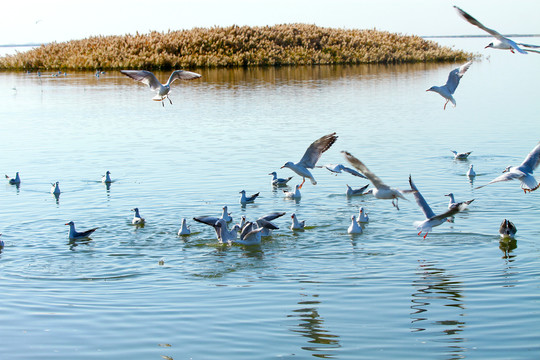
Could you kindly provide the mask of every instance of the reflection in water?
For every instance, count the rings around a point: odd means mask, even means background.
[[[313,295],[311,300],[307,294],[300,294],[305,298],[297,303],[301,307],[293,311],[295,313],[287,317],[295,317],[299,318],[300,322],[295,328],[291,329],[292,332],[301,334],[303,336],[309,338],[308,342],[314,345],[304,346],[301,349],[313,352],[312,356],[323,358],[333,358],[334,354],[328,354],[328,350],[340,348],[341,346],[338,339],[339,337],[330,333],[323,328],[324,320],[318,312],[318,306],[321,302],[315,299],[319,297],[317,295]]]
[[[517,241],[514,239],[501,239],[499,242],[499,247],[504,254],[502,259],[506,259],[510,262],[511,262],[513,261],[516,255],[510,254],[511,251],[517,248]]]
[[[451,358],[459,358],[463,357],[464,347],[458,345],[466,340],[458,335],[465,327],[465,323],[462,318],[465,314],[462,310],[465,308],[462,300],[461,290],[462,286],[461,282],[454,280],[452,275],[447,275],[444,269],[437,268],[432,264],[422,261],[417,272],[419,279],[414,280],[412,285],[417,290],[412,295],[412,304],[411,308],[415,311],[411,313],[412,323],[416,323],[416,327],[411,328],[413,332],[439,332],[450,337],[445,339],[450,345]],[[454,315],[455,319],[450,320],[446,319],[442,320],[434,320],[432,315],[442,313],[446,318],[448,315],[448,307],[457,309],[458,313]],[[446,307],[441,309],[433,309],[431,318],[427,313],[430,307],[441,306]],[[433,328],[432,325],[438,325]]]

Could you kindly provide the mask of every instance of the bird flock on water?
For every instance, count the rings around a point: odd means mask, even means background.
[[[307,177],[313,185],[318,184],[310,170],[317,168],[324,168],[337,176],[344,172],[370,181],[373,187],[367,190],[368,184],[356,190],[347,185],[346,196],[360,196],[371,195],[377,199],[391,200],[393,206],[399,211],[399,199],[406,199],[406,195],[412,195],[426,218],[414,223],[419,235],[424,234],[424,239],[432,229],[448,221],[453,221],[454,216],[468,208],[474,199],[456,202],[453,193],[445,194],[450,198],[447,210],[439,214],[435,214],[422,195],[411,176],[409,176],[409,189],[401,190],[387,185],[360,160],[347,151],[341,151],[353,168],[340,164],[316,165],[321,157],[336,141],[338,137],[335,132],[318,139],[311,144],[298,162],[287,161],[281,168],[288,168],[301,177],[303,182],[294,186],[294,191],[283,190],[284,197],[297,200],[301,198],[301,190]],[[203,216],[193,217],[194,221],[210,226],[214,229],[218,241],[225,244],[260,245],[262,237],[271,235],[272,231],[280,228],[271,221],[283,216],[286,212],[274,212],[261,217],[254,221],[249,221],[243,216],[239,224],[235,224],[229,229],[232,218],[227,206],[223,206],[221,217]],[[540,162],[540,141],[518,166],[507,166],[501,175],[486,184],[476,187],[478,189],[494,183],[518,179],[525,194],[537,190],[540,186],[533,174]],[[121,73],[148,86],[156,94],[153,100],[162,102],[163,107],[165,98],[173,105],[169,96],[171,84],[176,80],[189,80],[200,78],[200,74],[182,70],[173,71],[166,84],[161,84],[152,72],[144,70],[120,70]],[[460,16],[471,24],[490,34],[495,39],[484,48],[502,49],[523,54],[540,53],[540,46],[515,42],[492,29],[485,26],[468,13],[458,7],[454,6]],[[443,110],[450,101],[455,108],[456,102],[453,96],[461,79],[474,62],[469,61],[450,72],[446,84],[432,87],[426,91],[436,92],[446,99]],[[360,207],[357,215],[352,215],[350,225],[346,231],[350,234],[359,234],[363,232],[362,225],[370,220],[365,208]],[[70,221],[64,225],[69,226],[68,238],[72,240],[87,239],[99,228],[94,228],[80,232],[76,230],[74,222]],[[500,237],[513,239],[517,231],[516,226],[510,221],[504,218],[499,229]],[[278,178],[276,170],[267,174],[272,176],[271,185],[275,187],[286,187],[293,177]],[[300,221],[293,212],[290,227],[291,231],[303,231],[306,227],[306,220]],[[260,193],[246,195],[246,190],[241,190],[240,204],[244,206],[255,202]],[[138,208],[133,208],[134,215],[130,224],[143,227],[146,221],[142,216]],[[189,236],[192,232],[184,217],[177,236]],[[21,175],[17,171],[14,177],[5,176],[9,184],[19,187],[21,183]],[[459,153],[453,150],[454,160],[466,160],[472,152]],[[51,193],[58,199],[60,192],[59,181],[51,184]],[[108,170],[102,177],[102,182],[108,186],[112,183],[111,174]],[[466,175],[473,178],[476,174],[471,164]],[[0,238],[0,248],[4,248],[4,243]]]

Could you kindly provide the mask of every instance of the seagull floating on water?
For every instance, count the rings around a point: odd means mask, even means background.
[[[518,166],[507,166],[503,172],[503,174],[486,184],[475,188],[478,189],[493,183],[517,179],[521,181],[521,187],[525,193],[535,191],[540,186],[534,177],[533,172],[540,163],[540,141],[534,149],[530,152],[522,163]]]
[[[134,216],[131,223],[134,225],[142,225],[145,223],[145,219],[140,216],[139,210],[138,208],[134,208],[130,210],[133,211],[134,211]]]
[[[94,231],[98,229],[99,228],[95,228],[81,232],[76,232],[75,227],[73,220],[65,224],[70,226],[69,235],[68,234],[69,239],[73,240],[85,238],[89,237]]]
[[[476,175],[476,173],[473,168],[473,167],[472,163],[469,167],[469,168],[466,174],[469,178],[477,176]]]
[[[112,181],[110,175],[111,174],[110,171],[107,171],[105,175],[102,176],[102,182],[105,183],[111,183]]]
[[[382,182],[382,180],[372,172],[358,159],[348,152],[342,151],[345,157],[352,165],[369,179],[375,187],[367,191],[366,194],[371,192],[375,198],[382,199],[392,199],[392,205],[399,211],[398,202],[399,198],[406,199],[403,195],[405,193],[412,192],[405,190],[403,191],[398,189],[392,188]]]
[[[273,177],[271,181],[272,185],[275,186],[286,186],[287,184],[293,177],[283,178],[279,178],[278,179],[277,174],[275,171],[270,173],[267,175],[272,175]]]
[[[51,193],[56,196],[59,196],[61,192],[59,186],[59,182],[55,182],[57,183],[51,183],[52,187],[51,188]]]
[[[364,175],[355,170],[345,166],[341,164],[327,164],[327,165],[320,166],[324,168],[337,175],[338,174],[343,172],[341,171],[344,171],[353,175],[359,177],[366,179],[367,179]]]
[[[351,217],[351,223],[347,230],[348,234],[360,234],[364,231],[362,229],[356,220],[356,218],[353,214]]]
[[[504,239],[514,239],[517,231],[517,229],[514,224],[510,221],[506,219],[504,219],[501,224],[499,230],[500,237]]]
[[[281,168],[287,167],[299,175],[302,176],[303,180],[299,187],[302,188],[306,178],[309,178],[312,184],[316,185],[317,183],[309,170],[314,168],[321,155],[331,147],[337,139],[336,132],[326,135],[313,142],[308,148],[299,162],[296,164],[290,161],[284,164]]]
[[[462,17],[471,24],[485,31],[491,35],[496,39],[484,48],[492,48],[496,49],[509,50],[514,54],[514,50],[518,51],[519,53],[526,54],[530,51],[540,53],[540,51],[530,49],[531,48],[540,48],[540,46],[521,43],[516,43],[510,39],[502,35],[498,32],[485,26],[469,14],[463,10],[456,6],[454,6],[460,16]],[[519,45],[529,49],[525,50],[520,48]]]
[[[191,233],[190,227],[187,225],[186,220],[184,217],[182,220],[181,227],[178,232],[178,236],[183,236],[190,235]]]
[[[228,207],[226,206],[225,205],[222,209],[222,214],[220,218],[226,221],[227,222],[231,222],[232,220],[231,213],[228,212]]]
[[[457,151],[451,150],[451,151],[454,155],[454,159],[457,160],[466,160],[468,157],[472,152],[473,151],[469,152],[459,153]]]
[[[20,180],[19,172],[16,172],[16,174],[14,178],[12,178],[7,175],[5,175],[6,179],[8,179],[9,184],[13,185],[17,185],[21,183],[21,178]]]
[[[243,190],[239,192],[241,195],[240,202],[243,206],[244,205],[248,203],[253,203],[260,193],[259,192],[251,195],[248,197],[247,198],[245,190]]]
[[[447,196],[450,198],[447,208],[448,206],[448,210],[449,209],[456,204],[455,197],[454,199],[454,194],[452,193],[450,193],[443,196]]]
[[[452,205],[447,211],[441,214],[437,215],[434,213],[426,201],[413,182],[411,176],[409,176],[409,182],[414,196],[417,203],[420,207],[426,218],[425,220],[421,221],[415,221],[414,224],[419,231],[418,235],[420,236],[422,232],[425,232],[424,240],[432,228],[440,225],[447,221],[447,218],[451,217],[459,212],[463,211],[474,199]]]
[[[368,194],[368,192],[364,192],[367,188],[370,185],[368,184],[358,189],[355,189],[351,188],[347,183],[346,185],[347,189],[346,192],[346,196],[348,197],[353,196],[357,196],[364,195]]]
[[[291,215],[292,223],[290,227],[291,230],[304,230],[305,224],[305,220],[299,222],[295,214],[294,213]]]
[[[300,185],[295,185],[295,191],[289,191],[283,190],[285,197],[285,198],[292,199],[299,199],[301,198]]]
[[[263,230],[261,234],[263,237],[271,235],[271,231],[278,228],[276,225],[271,222],[272,221],[286,214],[284,213],[286,212],[273,212],[261,217],[254,222],[260,227],[263,227]]]
[[[468,70],[472,63],[472,60],[459,67],[453,70],[449,74],[448,79],[445,85],[441,86],[433,86],[425,91],[430,91],[435,92],[442,96],[446,101],[443,109],[446,109],[448,102],[452,103],[455,108],[456,102],[452,95],[453,95],[461,79],[466,71]]]
[[[189,80],[202,77],[197,73],[181,70],[174,71],[170,76],[166,84],[161,84],[152,72],[144,70],[120,70],[121,73],[133,79],[141,82],[149,86],[151,90],[156,92],[156,96],[152,99],[155,101],[161,101],[163,106],[165,105],[163,101],[166,97],[172,105],[172,102],[169,97],[170,86],[176,79],[185,80]]]
[[[227,222],[223,219],[214,217],[206,216],[201,216],[199,217],[194,217],[193,220],[213,227],[216,233],[217,240],[221,243],[226,243],[237,238],[237,234],[240,228],[236,223],[230,231],[227,226]]]
[[[365,223],[369,222],[369,217],[364,208],[362,207],[359,208],[359,213],[357,221],[359,223]]]
[[[231,243],[235,243],[243,245],[257,245],[261,243],[262,236],[266,236],[262,233],[270,234],[268,233],[272,230],[280,229],[278,227],[269,221],[265,220],[265,217],[271,218],[273,219],[280,216],[284,215],[286,213],[274,213],[260,218],[255,222],[246,222],[242,228],[240,234],[240,239],[233,239],[228,242]]]

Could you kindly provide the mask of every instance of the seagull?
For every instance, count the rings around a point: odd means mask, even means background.
[[[351,223],[347,230],[348,234],[361,234],[363,231],[361,227],[359,225],[356,220],[356,218],[353,214],[351,217]]]
[[[540,53],[540,51],[536,50],[528,49],[525,50],[518,47],[521,46],[528,48],[540,48],[540,46],[520,43],[516,43],[510,39],[505,37],[498,32],[492,29],[486,27],[481,23],[469,14],[463,10],[456,6],[454,6],[460,16],[462,17],[471,24],[485,31],[491,35],[496,39],[484,48],[492,48],[496,49],[509,50],[514,54],[514,50],[518,51],[519,53],[526,54],[530,51]]]
[[[231,222],[232,220],[231,213],[228,212],[228,207],[226,206],[225,205],[222,209],[222,214],[220,218],[226,221],[227,222]]]
[[[73,220],[69,222],[64,225],[69,225],[70,227],[68,238],[73,240],[85,238],[89,237],[94,231],[98,229],[99,228],[95,228],[81,232],[76,232],[75,227]]]
[[[304,220],[300,222],[297,219],[296,215],[294,213],[291,215],[292,221],[292,225],[291,223],[290,229],[294,231],[295,230],[304,230],[305,224],[305,220]]]
[[[499,230],[500,237],[504,239],[514,239],[517,229],[514,224],[510,221],[506,219],[504,219],[501,224]]]
[[[106,184],[112,183],[112,181],[110,175],[110,171],[107,171],[105,175],[102,176],[102,182],[104,183],[108,183]]]
[[[476,175],[476,173],[473,168],[473,167],[472,163],[469,167],[469,168],[466,174],[469,178],[471,177],[475,177]]]
[[[61,192],[59,186],[59,182],[55,182],[57,183],[51,183],[52,187],[51,189],[51,193],[56,196],[59,196]]]
[[[398,189],[392,188],[382,182],[382,180],[368,169],[363,163],[351,154],[345,151],[342,151],[345,157],[350,163],[370,180],[375,187],[375,188],[370,189],[365,193],[372,193],[376,198],[381,199],[392,199],[392,205],[399,211],[398,202],[398,198],[407,199],[403,196],[403,192],[404,193],[412,192],[407,190],[403,191]]]
[[[271,230],[278,229],[276,225],[271,222],[272,221],[286,214],[284,213],[286,212],[273,212],[261,217],[254,222],[260,227],[263,227],[264,229],[261,234],[263,237],[272,235],[271,234]],[[242,228],[244,227],[243,225]]]
[[[181,70],[177,70],[172,73],[169,78],[166,84],[161,84],[158,80],[153,73],[145,70],[120,70],[121,73],[133,79],[141,82],[149,86],[151,90],[157,93],[153,100],[157,101],[161,101],[163,106],[165,105],[163,101],[166,97],[172,105],[172,102],[169,97],[170,86],[174,81],[178,79],[183,80],[189,80],[202,77],[197,73]]]
[[[426,218],[426,219],[422,221],[417,221],[413,223],[419,231],[418,235],[420,236],[422,232],[425,232],[424,240],[433,227],[443,224],[450,217],[464,210],[474,199],[467,201],[455,204],[442,214],[436,215],[429,206],[426,201],[413,182],[411,176],[409,176],[409,182],[414,196],[417,203],[420,207]]]
[[[181,227],[178,232],[178,236],[183,236],[190,235],[191,233],[190,228],[186,223],[186,219],[184,218],[183,217]]]
[[[362,207],[359,208],[359,213],[357,222],[360,223],[365,223],[369,222],[369,217],[364,208]]]
[[[447,100],[443,108],[445,110],[449,100],[455,108],[456,102],[452,95],[453,95],[459,83],[461,78],[471,65],[473,61],[469,61],[463,65],[451,71],[449,75],[448,79],[445,85],[441,86],[433,86],[425,91],[432,91],[437,93]]]
[[[456,204],[455,197],[454,199],[454,194],[452,193],[450,193],[443,196],[448,196],[450,199],[448,205],[448,209],[449,209]]]
[[[370,185],[368,184],[358,189],[355,189],[351,188],[347,183],[346,185],[347,189],[346,191],[346,195],[347,197],[361,195],[366,195],[367,193],[368,192],[364,192],[367,188]]]
[[[357,171],[341,164],[328,164],[326,165],[320,167],[322,167],[337,175],[338,174],[343,172],[341,171],[344,171],[353,175],[359,177],[366,179],[368,179],[366,177]]]
[[[139,210],[138,208],[134,208],[130,210],[133,211],[135,211],[134,216],[131,223],[133,224],[131,225],[142,225],[145,223],[145,219],[140,216]]]
[[[293,178],[292,177],[284,178],[278,178],[276,172],[272,172],[267,175],[272,175],[273,177],[271,182],[273,186],[286,186],[288,181],[289,181]]]
[[[243,206],[244,205],[248,203],[253,203],[260,193],[259,192],[251,195],[252,196],[247,197],[246,194],[245,190],[243,190],[239,192],[241,195],[240,202]]]
[[[255,222],[247,222],[241,230],[240,239],[236,239],[229,240],[229,244],[235,243],[243,245],[256,245],[260,244],[264,231],[268,232],[279,228],[270,222],[261,218]],[[279,217],[285,213],[280,213]]]
[[[237,233],[240,229],[240,228],[236,223],[231,230],[228,230],[227,223],[224,219],[220,218],[213,217],[207,216],[202,216],[200,217],[194,217],[193,220],[213,227],[216,233],[217,239],[220,243],[227,243],[231,240],[236,239]]]
[[[331,147],[337,139],[336,132],[326,135],[313,142],[308,148],[299,162],[295,163],[290,161],[284,164],[281,168],[287,167],[302,177],[303,181],[300,186],[300,190],[305,182],[305,178],[309,178],[313,185],[318,184],[309,170],[314,168],[321,155]]]
[[[16,172],[16,174],[14,178],[11,178],[7,175],[5,175],[6,179],[8,179],[9,184],[13,185],[17,185],[21,183],[20,176],[19,177],[19,172]]]
[[[293,193],[291,190],[291,192],[284,190],[283,190],[285,197],[285,198],[292,199],[300,199],[301,197],[300,189],[300,185],[295,185],[295,190]]]
[[[521,181],[521,187],[525,193],[534,191],[540,186],[532,174],[533,172],[540,163],[540,141],[520,165],[516,167],[512,166],[507,166],[503,172],[503,174],[486,184],[475,188],[478,189],[493,183],[517,179]]]
[[[451,151],[454,155],[454,160],[466,160],[471,153],[472,151],[471,152],[459,153],[457,151],[451,150]]]

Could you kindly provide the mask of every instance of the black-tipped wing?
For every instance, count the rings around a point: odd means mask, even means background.
[[[259,220],[263,220],[270,221],[274,220],[286,214],[285,212],[274,212],[269,214],[268,214],[259,218]]]
[[[170,76],[168,82],[169,85],[173,83],[176,80],[189,80],[199,78],[203,75],[196,73],[188,71],[180,70],[175,70]]]
[[[97,230],[99,228],[92,228],[94,229],[87,230],[83,232],[79,232],[77,233],[77,237],[86,237],[90,236],[93,232]]]
[[[216,217],[206,216],[200,216],[198,217],[193,217],[193,221],[194,219],[197,223],[198,222],[214,227],[215,227],[216,222],[220,219]]]
[[[120,70],[121,73],[133,79],[141,82],[149,86],[151,90],[156,91],[161,87],[161,83],[158,80],[153,73],[145,70]]]
[[[299,162],[299,164],[307,168],[314,168],[321,155],[331,147],[337,139],[336,132],[326,135],[313,142],[308,148],[302,158]]]
[[[384,188],[388,188],[390,187],[383,183],[381,179],[369,170],[362,162],[347,151],[342,151],[347,161],[354,167],[369,179],[375,187],[379,189]]]
[[[457,10],[458,14],[471,24],[487,32],[494,37],[499,39],[504,38],[501,34],[496,31],[492,29],[488,28],[481,23],[469,14],[463,10],[456,6],[453,7]]]
[[[413,195],[417,203],[426,217],[427,219],[433,218],[436,216],[435,214],[427,203],[426,201],[413,182],[411,176],[409,176],[409,181]]]
[[[454,204],[445,212],[435,216],[428,219],[432,220],[434,219],[441,220],[450,217],[466,209],[469,204],[475,200],[473,199],[471,200]]]

